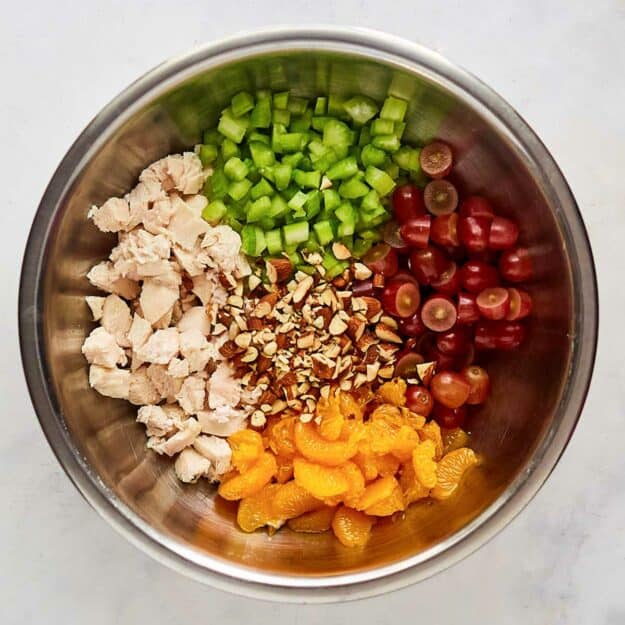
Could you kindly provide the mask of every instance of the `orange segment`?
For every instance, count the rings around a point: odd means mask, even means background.
[[[377,516],[389,516],[399,511],[403,511],[405,508],[405,503],[401,487],[398,485],[393,491],[390,496],[365,509],[366,514]]]
[[[381,476],[385,477],[388,476],[393,476],[397,473],[400,463],[399,459],[394,454],[387,454],[383,455],[374,456],[374,462],[377,469],[377,473]]]
[[[430,493],[433,498],[441,500],[449,497],[455,492],[467,470],[478,463],[478,458],[473,450],[464,446],[445,455],[438,464],[437,473],[437,483]]]
[[[377,395],[384,401],[395,406],[403,406],[406,402],[406,396],[405,396],[407,385],[405,381],[401,378],[394,378],[394,379],[381,385],[377,391]]]
[[[226,481],[221,483],[218,490],[219,495],[228,500],[236,500],[251,496],[256,493],[271,480],[277,470],[277,464],[274,456],[269,453],[264,452],[257,461],[244,473],[237,475]]]
[[[412,461],[403,464],[399,481],[402,490],[403,496],[406,506],[415,501],[429,497],[430,489],[426,487],[418,480],[417,480]]]
[[[335,513],[332,523],[332,528],[336,537],[344,546],[351,547],[362,546],[368,542],[374,519],[363,513],[341,505]]]
[[[416,430],[423,428],[426,423],[426,418],[416,413],[411,411],[404,407],[401,408],[401,413],[407,425]]]
[[[435,443],[428,439],[418,444],[413,452],[412,459],[415,474],[418,481],[427,488],[433,488],[437,482],[437,465],[434,458],[436,452]]]
[[[340,411],[345,418],[354,419],[358,421],[362,421],[363,417],[362,407],[350,393],[339,393],[339,399]]]
[[[357,450],[357,445],[351,441],[330,441],[323,438],[317,431],[313,423],[305,423],[297,422],[294,429],[295,443],[297,450],[308,459],[314,462],[330,466],[336,466],[345,462],[355,454]]]
[[[275,417],[271,418],[270,422],[265,431],[267,438],[269,447],[274,454],[286,457],[293,456],[295,452],[294,437],[294,424],[300,420],[294,416],[282,417],[284,418]]]
[[[434,421],[430,421],[419,430],[419,437],[423,440],[432,440],[435,445],[435,460],[440,460],[443,454],[443,441],[440,426]]]
[[[345,473],[341,467],[330,467],[316,464],[301,458],[294,458],[294,474],[295,480],[299,485],[315,497],[322,499],[332,497],[343,494],[348,490],[350,485]]]
[[[459,448],[468,446],[469,440],[469,434],[460,428],[454,428],[452,429],[443,429],[442,434],[444,454],[446,454]]]
[[[316,413],[320,420],[318,429],[322,437],[330,441],[335,441],[340,437],[344,422],[344,417],[340,409],[339,400],[332,394],[327,398],[321,398],[317,405]]]
[[[264,450],[263,441],[261,436],[258,432],[249,429],[245,429],[237,432],[228,437],[228,442],[232,451],[232,465],[241,473],[246,472],[258,459]]]
[[[279,488],[275,491],[273,499],[273,513],[281,518],[287,519],[294,518],[321,506],[322,502],[313,496],[293,480],[279,486]]]
[[[268,525],[276,529],[280,527],[284,522],[284,518],[280,518],[276,513],[272,506],[272,502],[280,485],[275,484],[267,484],[256,493],[241,500],[237,513],[237,521],[241,529],[246,532],[252,532],[261,527]]]
[[[312,533],[320,533],[329,530],[332,524],[336,508],[334,507],[324,506],[324,507],[304,514],[294,519],[290,519],[287,523],[289,528],[295,532]]]
[[[347,505],[353,507],[365,491],[365,479],[359,467],[354,462],[347,462],[341,467],[349,484],[348,490],[343,497],[343,502]]]
[[[292,479],[293,475],[293,463],[292,458],[287,458],[280,456],[276,456],[277,466],[276,480],[281,484],[285,483]]]
[[[394,490],[399,485],[394,476],[386,476],[378,479],[370,484],[365,488],[364,492],[357,503],[354,507],[359,510],[365,510],[391,496]]]

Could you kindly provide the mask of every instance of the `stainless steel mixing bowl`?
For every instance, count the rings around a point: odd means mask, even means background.
[[[207,46],[160,66],[127,88],[91,122],[63,159],[40,203],[27,246],[20,289],[19,326],[24,367],[33,403],[48,440],[66,472],[89,503],[124,536],[162,562],[210,585],[247,595],[291,601],[343,600],[373,595],[423,579],[467,555],[505,526],[539,489],[563,451],[579,417],[592,373],[597,327],[597,293],[590,247],[576,203],[559,169],[538,138],[511,107],[479,81],[427,49],[371,31],[318,28],[278,30],[242,36]],[[87,369],[79,347],[92,326],[83,297],[95,291],[84,278],[88,268],[108,254],[114,239],[98,232],[85,218],[89,205],[129,190],[144,165],[198,141],[201,129],[214,123],[221,108],[239,90],[267,87],[310,97],[320,93],[365,94],[381,100],[388,92],[409,99],[407,138],[420,143],[437,136],[451,143],[457,156],[456,179],[464,191],[487,193],[504,214],[513,216],[522,224],[522,239],[531,249],[537,275],[530,287],[536,303],[528,340],[519,352],[496,355],[487,363],[493,379],[493,394],[472,425],[475,446],[487,463],[472,473],[461,493],[448,503],[411,506],[402,522],[380,522],[366,550],[343,549],[330,535],[296,535],[284,529],[269,539],[265,533],[243,534],[233,522],[234,507],[216,499],[210,485],[185,486],[176,481],[170,464],[146,449],[143,427],[135,424],[130,404],[101,397],[87,387]]]

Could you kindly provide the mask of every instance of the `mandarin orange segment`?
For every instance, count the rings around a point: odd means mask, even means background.
[[[319,507],[323,505],[321,501],[313,496],[293,480],[278,486],[280,487],[275,491],[273,501],[273,507],[274,513],[281,518],[287,519],[294,518]]]
[[[252,532],[261,527],[268,525],[276,529],[283,524],[285,519],[277,515],[271,504],[280,485],[275,484],[267,484],[256,493],[241,500],[237,513],[237,521],[241,529],[246,532]]]
[[[330,441],[323,438],[319,433],[313,423],[305,423],[297,422],[294,429],[295,443],[297,450],[308,459],[314,462],[330,466],[336,466],[345,462],[355,454],[357,450],[357,443],[350,441]]]
[[[467,470],[478,463],[478,457],[472,449],[465,447],[455,450],[445,455],[438,464],[437,473],[437,484],[431,491],[430,495],[434,498],[439,500],[446,499],[452,495],[457,489]]]
[[[363,513],[341,505],[337,510],[332,521],[332,528],[335,535],[340,542],[345,546],[350,547],[363,546],[368,542],[374,520],[373,518]]]
[[[412,460],[415,473],[417,479],[425,488],[433,488],[437,482],[437,465],[434,458],[436,452],[435,443],[428,439],[418,444],[414,450],[412,456]]]
[[[389,404],[382,404],[377,406],[370,416],[370,421],[374,422],[380,420],[386,421],[390,423],[393,423],[399,426],[404,422],[402,412],[399,407]]]
[[[406,402],[406,396],[405,396],[407,385],[405,381],[401,378],[394,378],[394,379],[381,385],[376,394],[383,400],[388,403],[397,406],[403,406]]]
[[[269,425],[266,430],[267,434],[269,448],[277,455],[286,457],[293,456],[295,452],[294,435],[294,429],[295,423],[299,421],[298,417],[292,416],[279,418],[273,417]]]
[[[258,459],[264,450],[263,440],[259,433],[250,429],[245,429],[237,432],[228,437],[228,442],[232,451],[232,455],[231,464],[241,473],[246,472]]]
[[[317,405],[316,413],[320,420],[318,428],[322,437],[330,441],[336,441],[340,437],[345,419],[341,411],[338,398],[331,394],[328,398],[321,398]]]
[[[386,454],[382,455],[374,456],[374,461],[378,475],[385,477],[388,476],[394,476],[397,472],[401,461],[393,454]]]
[[[417,480],[412,461],[405,463],[402,467],[401,474],[399,480],[406,506],[415,501],[429,497],[430,489],[426,487],[418,480]]]
[[[332,521],[337,507],[324,506],[322,508],[308,512],[294,519],[290,519],[287,523],[288,527],[295,532],[310,533],[319,533],[324,532],[330,529],[332,525]]]
[[[460,428],[455,428],[451,429],[442,429],[443,449],[443,453],[446,454],[459,448],[468,446],[469,440],[469,434]]]
[[[349,419],[354,419],[358,421],[362,421],[363,415],[362,407],[350,393],[339,393],[339,400],[340,410],[343,416]]]
[[[426,418],[416,413],[411,411],[404,407],[401,408],[401,413],[404,419],[405,423],[415,430],[419,430],[425,426],[426,422]]]
[[[387,476],[380,478],[368,485],[366,487],[362,495],[357,503],[354,507],[359,510],[365,510],[390,496],[395,488],[399,485],[394,476]]]
[[[282,484],[287,482],[292,479],[293,475],[293,459],[279,456],[276,456],[277,466],[276,479],[278,483]]]
[[[419,430],[419,436],[421,440],[432,440],[435,445],[435,460],[439,460],[443,455],[443,440],[440,426],[434,421],[430,421]]]
[[[265,451],[256,462],[244,473],[235,476],[228,480],[221,483],[218,490],[219,495],[228,500],[236,500],[251,496],[256,493],[271,480],[277,470],[277,464],[273,455]]]
[[[405,503],[401,487],[398,485],[393,491],[390,496],[365,509],[366,514],[376,516],[389,516],[399,511],[403,511],[405,508]]]
[[[402,425],[397,432],[394,441],[392,452],[400,461],[407,461],[411,456],[413,451],[420,441],[419,435],[414,429],[407,425]]]
[[[378,458],[371,453],[366,453],[360,450],[352,459],[354,463],[358,466],[366,481],[370,481],[376,478],[379,473],[376,460]]]
[[[342,468],[349,485],[348,491],[343,496],[343,502],[347,505],[353,507],[363,494],[365,489],[365,479],[359,467],[354,462],[347,462],[340,467]]]
[[[341,467],[330,467],[314,463],[304,459],[296,457],[294,460],[294,477],[297,484],[314,496],[319,499],[323,499],[341,495],[347,491],[350,485],[345,473]]]

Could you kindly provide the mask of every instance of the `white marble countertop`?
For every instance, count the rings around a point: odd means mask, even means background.
[[[474,625],[497,623],[532,625],[622,625],[625,621],[625,389],[622,378],[625,365],[625,290],[622,284],[625,231],[625,5],[618,0],[584,0],[436,2],[352,0],[250,0],[106,1],[4,2],[0,22],[0,73],[3,85],[0,100],[0,168],[4,199],[0,215],[4,244],[0,248],[0,280],[7,292],[0,313],[2,424],[0,439],[2,507],[0,517],[0,617],[2,624],[152,624],[207,622],[226,624],[273,622],[277,625],[409,622]],[[16,325],[16,299],[20,261],[31,218],[54,168],[81,129],[108,100],[150,67],[193,46],[236,31],[279,23],[332,23],[374,27],[425,43],[469,69],[501,93],[538,132],[564,171],[581,206],[593,244],[599,277],[602,309],[600,347],[592,389],[576,434],[553,475],[529,507],[493,541],[457,566],[416,587],[359,603],[310,607],[283,606],[247,600],[205,588],[164,568],[124,541],[88,507],[65,476],[46,443],[33,412],[20,369]]]

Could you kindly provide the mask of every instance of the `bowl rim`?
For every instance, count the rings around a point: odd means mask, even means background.
[[[399,589],[432,576],[469,555],[500,532],[533,498],[556,465],[578,422],[591,380],[596,351],[598,328],[598,295],[594,264],[588,236],[580,211],[565,178],[545,146],[516,111],[494,91],[478,79],[427,48],[392,35],[366,28],[308,27],[278,27],[243,33],[202,46],[157,66],[126,88],[98,113],[70,147],[48,184],[36,213],[25,250],[19,288],[19,333],[22,362],[30,396],[44,434],[65,472],[88,503],[124,537],[158,561],[194,579],[217,588],[258,599],[306,603],[341,601],[359,599]],[[43,280],[47,243],[60,202],[83,167],[113,131],[157,93],[205,69],[258,53],[303,50],[355,53],[431,77],[459,96],[469,99],[478,112],[505,131],[551,205],[559,207],[564,217],[558,221],[569,251],[574,285],[575,331],[571,337],[571,366],[554,419],[555,425],[541,441],[527,465],[497,499],[459,531],[425,551],[391,564],[355,573],[321,577],[290,576],[279,573],[263,573],[197,553],[182,542],[166,538],[123,504],[91,469],[72,444],[48,383],[42,325],[39,314],[43,304]]]

